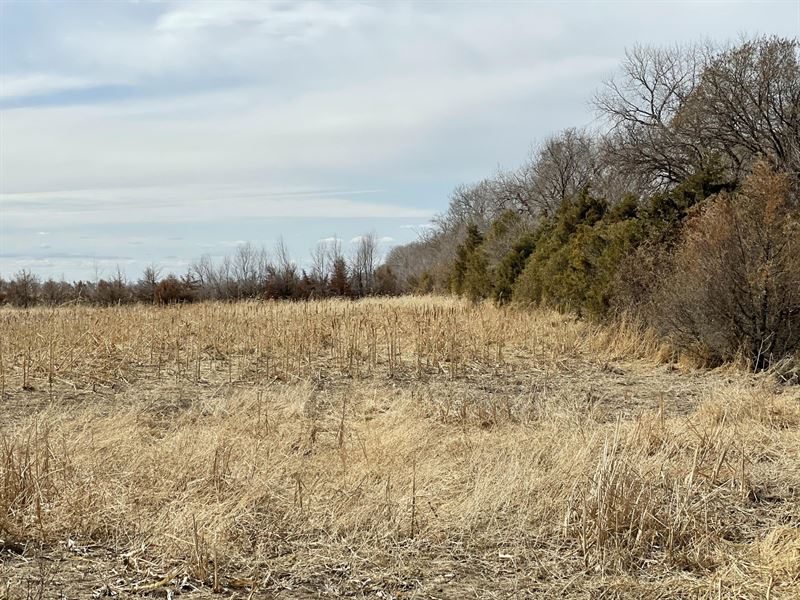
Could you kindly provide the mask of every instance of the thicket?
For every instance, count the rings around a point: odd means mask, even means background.
[[[606,82],[594,102],[607,127],[605,131],[567,130],[546,140],[520,168],[453,191],[448,209],[424,239],[393,251],[388,258],[405,290],[450,292],[475,299],[542,304],[595,319],[610,319],[633,312],[680,349],[713,363],[744,357],[756,369],[763,369],[800,350],[800,236],[798,210],[800,183],[800,44],[794,39],[761,37],[728,47],[692,46],[666,49],[637,47],[627,53],[619,76]]]
[[[786,174],[777,174],[764,164],[759,164],[737,192],[721,194],[705,203],[683,228],[681,239],[669,264],[669,271],[655,291],[648,307],[649,317],[661,330],[687,348],[713,362],[729,359],[740,353],[757,369],[765,368],[800,348],[800,210],[790,202],[790,177]]]

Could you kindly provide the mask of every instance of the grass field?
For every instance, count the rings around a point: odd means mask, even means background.
[[[551,312],[478,305],[442,297],[348,302],[204,304],[182,306],[0,310],[0,599],[118,597],[222,597],[609,598],[800,598],[800,389],[729,367],[711,371],[673,362],[655,339],[627,323],[608,329]]]

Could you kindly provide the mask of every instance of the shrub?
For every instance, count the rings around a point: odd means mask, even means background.
[[[187,303],[195,300],[195,291],[193,283],[188,277],[179,279],[174,275],[170,274],[155,286],[155,300],[157,304],[168,304]]]
[[[108,281],[104,279],[98,281],[95,289],[94,298],[98,304],[107,306],[125,303],[130,299],[130,293],[125,283],[117,280]]]
[[[478,259],[478,264],[472,264],[474,255],[478,250],[483,242],[483,237],[476,225],[472,224],[467,227],[465,240],[457,247],[456,254],[456,258],[453,264],[450,280],[450,285],[452,293],[460,295],[466,292],[466,288],[467,272],[471,267],[473,271],[477,268],[485,267],[485,262]],[[473,272],[472,277],[476,277]]]
[[[414,283],[414,293],[419,294],[431,294],[434,290],[434,282],[433,277],[429,271],[424,271],[418,281]]]
[[[500,303],[505,303],[511,300],[513,292],[514,284],[524,269],[528,259],[535,249],[537,236],[531,232],[523,235],[513,246],[511,250],[505,255],[497,269],[493,294],[496,301]]]
[[[800,348],[800,216],[790,201],[790,181],[788,175],[774,174],[766,164],[758,164],[737,193],[722,193],[689,221],[676,251],[670,275],[658,289],[653,304],[656,322],[681,348],[713,362],[733,359],[741,352],[758,371]]]
[[[598,257],[603,253],[605,243],[601,229],[595,227],[607,213],[608,205],[604,200],[593,197],[586,188],[577,198],[564,202],[559,209],[554,220],[543,221],[537,233],[536,247],[529,257],[525,268],[514,285],[513,298],[520,301],[552,304],[562,309],[572,308],[580,313],[586,308],[591,286],[595,283]]]
[[[6,301],[12,305],[24,308],[35,305],[38,301],[40,286],[40,281],[38,277],[30,271],[23,269],[15,274],[14,279],[9,282],[6,291]]]
[[[334,259],[329,286],[330,293],[335,296],[348,297],[352,295],[352,290],[349,281],[349,276],[346,262],[343,257],[339,256]]]
[[[383,264],[376,269],[374,277],[374,293],[378,295],[395,295],[399,294],[399,284],[393,270],[389,265]]]

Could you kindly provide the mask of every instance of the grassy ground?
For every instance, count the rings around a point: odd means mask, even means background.
[[[115,596],[262,597],[482,597],[792,598],[800,596],[800,389],[729,368],[711,371],[666,363],[659,344],[630,325],[605,329],[550,312],[468,305],[452,299],[408,298],[386,301],[243,304],[176,307],[70,308],[0,312],[0,599]]]

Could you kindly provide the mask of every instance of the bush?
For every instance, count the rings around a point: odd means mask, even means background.
[[[532,233],[528,233],[519,238],[512,248],[504,257],[496,271],[495,284],[493,294],[496,301],[501,304],[510,301],[515,283],[524,269],[528,259],[535,249],[537,237]]]
[[[640,228],[635,206],[629,201],[610,209],[605,201],[592,195],[585,189],[578,197],[562,204],[554,220],[544,222],[536,234],[535,247],[513,288],[513,298],[520,301],[552,304],[561,309],[572,309],[580,314],[587,312],[595,316],[602,316],[608,307],[611,282],[619,263],[635,244],[640,236]]]
[[[391,296],[399,294],[400,290],[399,284],[393,270],[389,265],[383,264],[376,269],[374,279],[374,292],[376,295]]]
[[[718,169],[711,168],[692,175],[671,190],[651,196],[641,208],[632,212],[630,198],[617,205],[613,211],[625,218],[638,218],[639,224],[635,246],[629,246],[626,254],[621,256],[608,292],[610,308],[616,312],[646,312],[654,300],[655,292],[668,275],[673,252],[680,239],[686,218],[709,198],[729,189]]]
[[[450,277],[450,282],[451,292],[458,295],[465,293],[468,273],[470,269],[473,271],[470,277],[475,278],[476,274],[474,271],[483,267],[485,271],[485,262],[479,258],[475,261],[474,256],[479,250],[484,239],[477,226],[472,224],[467,227],[465,240],[457,247],[455,260]]]
[[[175,276],[170,274],[155,286],[155,300],[157,304],[173,304],[193,302],[196,298],[196,287],[192,281],[187,277],[179,279]]]
[[[652,306],[656,323],[681,348],[712,362],[731,360],[743,353],[754,369],[760,370],[800,349],[800,216],[790,200],[790,180],[788,175],[774,174],[766,164],[758,164],[738,193],[722,193],[688,222],[675,254],[671,272],[656,292]]]
[[[5,301],[15,306],[24,308],[32,306],[37,303],[39,298],[40,282],[39,277],[27,270],[23,269],[15,274],[14,279],[9,282],[7,286]]]

